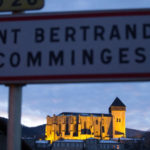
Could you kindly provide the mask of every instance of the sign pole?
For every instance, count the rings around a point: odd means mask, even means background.
[[[7,129],[7,150],[21,150],[21,110],[22,88],[23,85],[19,85],[11,84],[13,85],[9,85],[9,117]]]
[[[8,111],[9,117],[7,129],[7,150],[21,150],[21,112],[22,96],[22,84],[10,84],[9,87],[9,113]],[[15,12],[14,10],[13,15],[23,13],[20,11]]]
[[[18,84],[14,83],[14,84],[11,83],[6,86],[9,86],[9,104],[8,115],[7,134],[7,150],[21,150],[21,112],[22,94],[22,88],[23,84]],[[23,13],[24,10],[28,10],[39,9],[43,7],[44,5],[44,0],[32,1],[27,1],[27,5],[25,2],[24,4],[24,0],[19,1],[19,5],[18,6],[18,1],[10,0],[4,0],[6,1],[1,1],[1,4],[0,11],[12,11],[12,13],[13,15]],[[17,33],[15,30],[14,37],[15,38],[17,37]],[[16,42],[15,40],[14,44]],[[3,53],[2,56],[4,56]],[[2,63],[1,66],[3,66]]]

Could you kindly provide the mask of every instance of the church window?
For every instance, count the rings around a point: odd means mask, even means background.
[[[61,124],[59,124],[59,134],[61,134]]]
[[[98,124],[98,120],[96,120],[96,124]]]
[[[117,118],[116,121],[117,122],[121,122],[121,118]]]
[[[84,129],[86,129],[86,122],[84,122]]]
[[[105,131],[104,126],[102,126],[102,133],[106,132]]]

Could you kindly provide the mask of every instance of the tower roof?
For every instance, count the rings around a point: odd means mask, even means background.
[[[113,102],[110,107],[113,106],[119,106],[126,107],[126,106],[117,96],[116,98]]]

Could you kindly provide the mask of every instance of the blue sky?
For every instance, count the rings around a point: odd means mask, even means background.
[[[24,86],[23,90],[22,105],[22,123],[28,126],[35,126],[41,124],[46,123],[46,116],[49,115],[58,114],[65,111],[103,113],[108,113],[108,109],[111,104],[116,97],[119,97],[127,107],[126,120],[126,127],[136,129],[145,130],[149,130],[150,128],[150,82],[119,82],[117,83],[95,83],[57,84],[44,84],[28,85]],[[111,9],[144,8],[150,8],[150,1],[148,0],[100,0],[62,0],[45,0],[45,7],[40,11],[45,12],[67,11],[90,10],[98,10]],[[0,88],[0,116],[7,117],[8,101],[8,87],[1,85]]]

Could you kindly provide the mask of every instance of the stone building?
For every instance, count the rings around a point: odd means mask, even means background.
[[[117,138],[126,137],[126,133],[125,118],[126,107],[119,98],[116,98],[109,108],[109,112],[108,114],[96,113],[82,113],[64,112],[58,115],[53,115],[53,117],[47,116],[47,121],[45,133],[46,139],[47,140],[51,141],[51,143],[57,140],[62,139],[83,140],[90,138],[100,139],[104,140],[108,140],[111,138]]]

